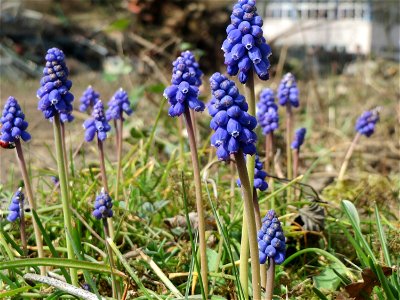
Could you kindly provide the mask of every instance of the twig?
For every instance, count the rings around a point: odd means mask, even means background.
[[[68,294],[76,296],[86,300],[98,300],[98,297],[94,294],[83,289],[74,286],[57,279],[52,278],[31,273],[28,273],[23,276],[24,280],[43,283],[54,287],[58,289],[68,293]],[[102,300],[106,298],[102,297],[101,297]]]

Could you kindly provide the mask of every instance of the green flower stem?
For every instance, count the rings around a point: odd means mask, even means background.
[[[16,149],[17,158],[19,163],[23,179],[26,192],[28,197],[28,201],[30,206],[32,210],[37,210],[37,206],[35,202],[31,185],[29,177],[23,152],[21,143],[19,139],[16,139],[15,143]],[[32,220],[36,242],[38,250],[38,258],[44,258],[43,243],[42,236],[39,228],[35,220]],[[40,268],[41,275],[46,275],[46,270],[45,266]]]
[[[242,284],[246,299],[248,298],[248,270],[249,248],[248,242],[249,244],[248,230],[245,230],[245,224],[247,224],[247,218],[246,214],[243,214],[243,219],[242,236],[240,254],[240,279]],[[248,112],[250,115],[255,116],[255,102],[254,79],[254,73],[252,70],[249,74],[248,79],[244,86],[245,92],[245,96],[249,107]],[[255,156],[247,155],[247,171],[250,183],[250,192],[252,195],[254,180]],[[249,198],[252,199],[252,196]]]
[[[292,171],[292,166],[291,145],[292,135],[293,119],[293,115],[292,108],[290,103],[287,103],[286,106],[286,146],[287,166],[287,177],[290,181],[291,180],[293,176]],[[288,204],[291,200],[291,189],[288,189],[287,198],[287,202]]]
[[[274,288],[275,267],[275,262],[273,259],[269,258],[269,260],[268,258],[269,264],[267,272],[267,280],[266,287],[265,300],[272,300]]]
[[[266,170],[269,170],[270,168],[270,164],[273,160],[273,134],[274,133],[270,132],[266,135],[265,143],[266,141],[265,148],[265,161],[264,166]]]
[[[111,272],[112,282],[112,297],[115,298],[120,299],[120,294],[121,292],[118,284],[116,280],[116,276],[114,274],[114,270],[116,270],[113,256],[113,252],[108,242],[106,242],[106,246],[108,254]],[[107,220],[103,218],[103,225],[104,231],[106,238],[110,238],[110,233],[108,221],[108,220],[112,218],[107,218]]]
[[[60,186],[64,220],[64,225],[71,236],[73,235],[72,219],[71,215],[68,189],[67,184],[67,177],[66,177],[62,146],[61,127],[60,117],[58,113],[54,116],[53,125],[54,132],[58,169]],[[68,259],[74,259],[75,256],[72,244],[68,239],[66,239]],[[72,285],[78,286],[78,280],[77,271],[71,267],[70,272]]]
[[[252,273],[253,299],[261,299],[260,271],[259,254],[258,250],[257,233],[255,219],[254,209],[252,199],[252,187],[250,184],[249,177],[246,170],[246,163],[244,159],[242,150],[235,154],[235,158],[238,172],[241,183],[241,187],[243,196],[245,213],[247,221],[248,229],[248,236],[250,248],[250,253]]]
[[[101,140],[97,139],[98,143],[98,147],[100,162],[100,166],[103,189],[109,194],[108,186],[108,182],[106,174],[105,163],[105,157],[104,152],[103,143]],[[111,218],[107,218],[107,220],[109,231],[109,237],[114,240],[114,230],[112,220]]]
[[[230,173],[231,177],[230,188],[230,195],[231,199],[230,206],[230,215],[231,219],[233,219],[235,211],[235,188],[236,184],[235,173],[235,163],[232,161],[230,161]]]
[[[28,253],[27,248],[26,229],[25,222],[24,208],[24,204],[23,201],[20,201],[19,206],[20,204],[20,230],[21,242],[23,250],[24,255],[26,258]]]
[[[117,137],[118,135],[117,150],[117,169],[116,180],[115,195],[115,199],[114,199],[117,203],[119,200],[119,189],[121,176],[122,160],[122,154],[123,134],[123,123],[122,114],[121,112],[120,118],[117,123],[118,129],[116,126],[116,131],[118,132]],[[127,198],[126,203],[126,208],[128,208],[128,200]]]
[[[299,158],[299,152],[301,152],[297,149],[296,148],[293,152],[293,176],[295,179],[298,175]]]
[[[201,183],[200,171],[194,130],[189,108],[185,108],[184,117],[186,124],[187,131],[188,135],[193,168],[193,173],[195,185],[196,201],[196,205],[198,214],[199,230],[199,237],[200,243],[199,248],[200,252],[201,274],[204,290],[205,295],[208,295],[208,271],[206,251],[205,224],[204,205],[202,200]]]
[[[354,138],[346,154],[342,165],[338,176],[338,182],[339,182],[343,181],[350,159],[359,140],[361,136],[362,135],[358,132]]]
[[[261,216],[258,199],[257,191],[254,187],[253,190],[253,203],[255,215],[255,220],[256,224],[257,232],[260,230],[262,225],[261,220]],[[260,271],[261,285],[264,289],[266,285],[266,279],[267,271],[265,263],[260,265]]]

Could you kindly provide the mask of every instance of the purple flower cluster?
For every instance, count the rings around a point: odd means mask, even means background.
[[[12,198],[9,208],[10,213],[9,214],[7,218],[7,219],[9,222],[13,222],[20,218],[21,210],[21,206],[23,206],[24,196],[20,187],[15,193]]]
[[[277,94],[278,100],[280,105],[284,106],[287,104],[289,104],[294,107],[298,107],[299,105],[299,91],[294,75],[290,73],[287,73],[282,79],[278,88]]]
[[[210,84],[213,96],[208,106],[209,113],[213,117],[210,123],[210,127],[215,131],[211,138],[211,145],[217,148],[217,156],[219,160],[228,160],[230,155],[242,150],[244,154],[254,155],[256,152],[255,142],[257,141],[257,136],[253,131],[257,124],[256,118],[247,113],[248,107],[245,97],[240,94],[234,82],[230,80],[225,76],[219,73],[214,73],[210,79]]]
[[[355,130],[361,134],[367,136],[365,137],[369,137],[374,133],[376,124],[379,120],[379,114],[377,109],[369,111],[365,111],[358,119],[355,126]]]
[[[132,114],[132,110],[130,106],[130,102],[128,97],[128,93],[121,88],[113,95],[113,96],[109,102],[108,103],[109,108],[106,112],[106,119],[109,121],[113,119],[116,120],[120,119],[124,120],[122,115],[124,111],[128,116]]]
[[[259,160],[259,156],[257,155],[256,154],[255,163],[254,182],[254,188],[261,190],[259,191],[264,191],[268,188],[268,184],[265,180],[267,174],[263,169],[263,163]],[[241,186],[241,182],[240,179],[237,179],[237,183],[239,187]]]
[[[74,97],[69,91],[73,83],[68,78],[69,72],[64,60],[64,53],[60,50],[56,48],[52,48],[47,51],[45,58],[46,60],[46,65],[43,71],[43,76],[40,82],[41,87],[37,90],[37,97],[39,98],[38,109],[42,111],[46,119],[49,119],[53,117],[58,113],[60,114],[60,120],[63,122],[69,122],[73,120],[73,116],[71,115],[73,108],[72,104]]]
[[[93,86],[88,86],[87,88],[82,95],[82,96],[80,99],[80,105],[79,109],[81,112],[85,112],[90,108],[91,108],[96,104],[99,99],[100,95],[91,87]]]
[[[0,129],[0,140],[6,142],[10,143],[14,143],[18,139],[22,138],[25,142],[30,140],[31,136],[26,130],[28,126],[28,122],[24,120],[25,116],[22,111],[20,106],[15,98],[10,96],[6,102],[3,111],[0,121],[2,125]]]
[[[173,63],[173,73],[171,81],[171,85],[164,90],[164,97],[167,99],[171,106],[169,110],[169,116],[173,117],[180,116],[185,110],[188,107],[193,110],[198,111],[203,111],[205,108],[205,104],[198,99],[199,91],[198,87],[201,85],[201,79],[202,73],[197,62],[196,61],[194,55],[189,51],[184,51]]]
[[[257,115],[258,122],[262,128],[263,135],[267,135],[277,129],[279,125],[279,121],[278,106],[275,104],[274,93],[272,89],[266,88],[260,94],[260,99],[257,105],[258,110]]]
[[[260,79],[265,80],[269,79],[269,73],[270,63],[268,58],[271,54],[271,49],[263,36],[263,32],[262,27],[263,23],[262,19],[258,14],[256,10],[256,0],[240,0],[234,5],[231,17],[231,24],[226,28],[227,37],[223,43],[221,48],[224,52],[225,62],[227,66],[227,73],[232,76],[239,73],[238,78],[241,83],[247,82],[248,77],[253,68]]]
[[[300,128],[296,130],[294,138],[292,142],[291,147],[293,149],[297,149],[298,151],[304,142],[305,135],[306,133],[306,129],[304,128]]]
[[[97,131],[97,136],[100,141],[104,141],[107,137],[107,133],[111,128],[107,121],[105,116],[103,103],[100,99],[94,106],[92,113],[92,118],[86,120],[83,124],[84,129],[86,130],[85,135],[85,139],[88,143],[94,139],[96,133]]]
[[[100,194],[96,197],[94,205],[94,209],[92,213],[92,214],[95,218],[99,220],[102,219],[111,218],[113,215],[112,207],[113,205],[112,200],[108,193],[103,188]]]
[[[285,242],[285,238],[281,224],[276,215],[275,210],[269,210],[266,215],[262,220],[262,226],[258,233],[258,238],[259,254],[260,264],[265,264],[268,258],[272,258],[276,264],[281,264],[285,260],[286,246]]]

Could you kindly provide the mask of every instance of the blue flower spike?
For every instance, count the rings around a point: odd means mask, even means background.
[[[55,116],[56,113],[59,113],[61,122],[69,122],[73,120],[72,112],[73,108],[72,103],[75,97],[68,91],[71,89],[72,83],[68,78],[69,72],[65,62],[65,57],[63,52],[56,48],[52,48],[47,51],[45,58],[46,62],[45,68],[43,70],[43,76],[40,82],[41,87],[37,90],[37,97],[40,99],[38,103],[38,109],[42,111],[45,118],[50,119]]]
[[[301,146],[303,145],[306,133],[306,128],[300,128],[296,130],[294,138],[292,143],[291,146],[292,149],[297,150],[299,151]]]
[[[10,213],[9,214],[7,218],[8,221],[11,222],[15,222],[21,215],[21,205],[23,208],[24,195],[22,192],[22,188],[20,187],[15,193],[12,198],[9,208]]]
[[[214,73],[210,79],[210,83],[212,91],[212,98],[207,106],[212,119],[209,126],[215,131],[211,138],[211,145],[217,149],[217,156],[219,160],[229,160],[230,155],[242,150],[244,154],[253,155],[256,153],[256,149],[255,144],[257,140],[257,134],[253,131],[257,124],[256,118],[247,113],[248,107],[245,97],[240,94],[234,82],[230,80],[225,76],[219,73]]]
[[[277,265],[281,264],[285,259],[286,249],[285,238],[283,230],[280,223],[274,210],[269,210],[266,215],[262,220],[262,224],[261,228],[258,233],[258,240],[259,252],[260,264],[265,264],[268,257],[274,260]]]
[[[265,180],[266,176],[267,178],[267,174],[263,169],[263,163],[259,160],[259,156],[257,155],[256,154],[255,163],[254,182],[254,188],[259,189],[257,190],[263,191],[267,190],[268,186],[268,184]],[[240,188],[241,184],[240,179],[237,179],[237,183]]]
[[[100,98],[100,95],[89,85],[85,91],[83,93],[81,98],[80,99],[80,105],[79,109],[81,112],[85,112],[88,111],[89,108],[93,108],[93,107],[97,102]]]
[[[4,143],[9,143],[13,144],[17,140],[21,139],[26,142],[31,139],[31,135],[26,131],[29,123],[25,120],[25,116],[20,107],[17,100],[13,97],[9,97],[5,104],[0,121],[1,125],[0,132],[0,140]]]
[[[259,101],[257,105],[258,110],[257,111],[257,116],[258,122],[262,129],[263,134],[266,135],[275,131],[279,126],[279,120],[278,107],[275,103],[274,93],[272,89],[266,88],[260,93],[260,97]]]
[[[246,83],[250,72],[254,70],[260,79],[265,80],[269,80],[269,73],[270,63],[268,58],[271,54],[271,49],[263,35],[263,29],[262,31],[263,22],[257,11],[255,0],[240,0],[234,5],[231,17],[231,24],[226,28],[227,37],[224,41],[221,48],[224,52],[225,64],[227,67],[227,72],[231,77],[238,74],[238,78],[241,83]]]
[[[101,192],[98,196],[97,194],[94,205],[94,209],[92,213],[92,214],[97,220],[110,218],[114,215],[112,210],[113,204],[112,199],[108,193],[106,192],[104,188],[102,188]]]
[[[288,104],[292,106],[297,108],[299,105],[299,89],[298,89],[295,77],[292,73],[287,73],[283,78],[280,83],[279,88],[278,86],[277,96],[279,103],[281,106],[285,106]]]
[[[199,65],[196,61],[194,55],[189,51],[184,51],[173,63],[173,73],[170,86],[165,89],[163,94],[171,106],[168,113],[170,117],[176,117],[182,115],[187,108],[189,108],[195,111],[204,111],[205,107],[204,103],[198,99],[199,93],[199,87],[201,84],[201,77],[203,73],[199,70]]]
[[[367,137],[369,137],[374,133],[376,124],[379,120],[379,109],[381,108],[377,108],[369,111],[365,111],[358,119],[355,126],[355,130],[362,135],[364,135]]]
[[[97,133],[97,136],[100,141],[104,141],[107,137],[107,133],[111,128],[107,121],[105,116],[103,103],[100,99],[95,105],[92,113],[92,117],[87,120],[83,123],[83,128],[86,130],[85,135],[85,140],[88,142],[92,141]]]
[[[133,111],[130,106],[130,102],[129,100],[128,93],[121,88],[113,95],[111,99],[108,103],[108,109],[106,112],[106,117],[107,121],[120,119],[124,120],[123,116],[123,112],[124,113],[129,116],[131,115]]]

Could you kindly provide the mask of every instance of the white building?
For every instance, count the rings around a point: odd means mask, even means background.
[[[268,41],[273,41],[278,45],[301,46],[321,46],[328,50],[335,48],[339,50],[344,50],[349,53],[374,54],[390,56],[398,58],[400,29],[399,20],[399,0],[359,1],[342,1],[338,0],[312,1],[291,0],[281,1],[268,1],[265,12],[264,33]]]

